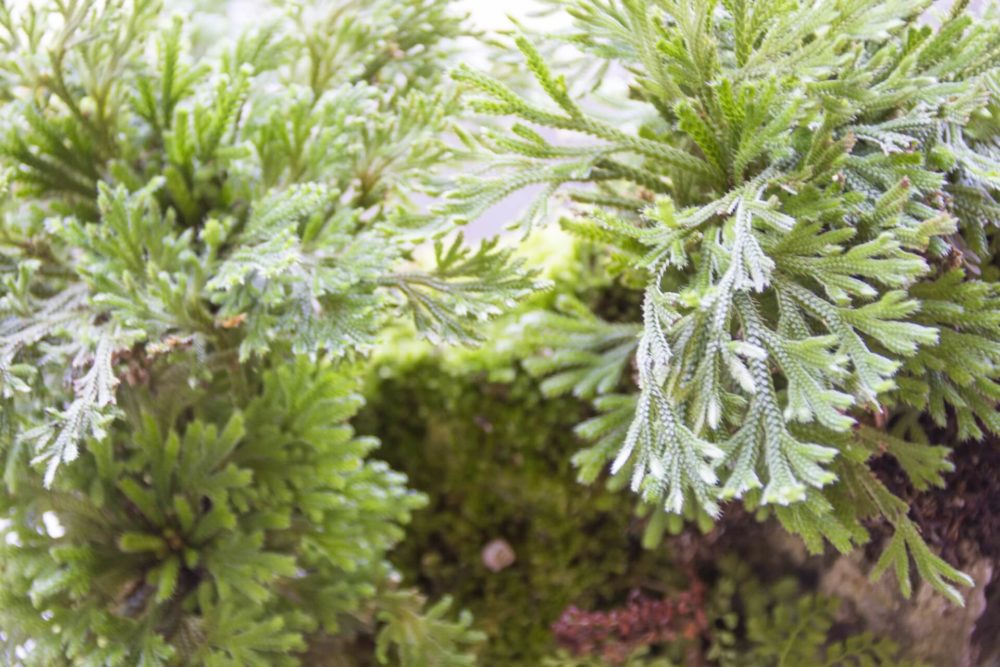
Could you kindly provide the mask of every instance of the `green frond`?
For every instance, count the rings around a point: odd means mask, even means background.
[[[854,0],[840,3],[770,2],[679,3],[654,0],[575,0],[566,7],[575,24],[567,39],[586,61],[611,61],[623,69],[629,89],[573,96],[551,64],[523,37],[517,44],[547,102],[541,103],[488,76],[461,67],[453,76],[469,89],[471,109],[508,118],[515,130],[490,129],[480,144],[488,168],[460,177],[442,214],[466,219],[527,186],[542,184],[546,198],[572,182],[573,213],[560,213],[561,226],[609,251],[609,270],[629,277],[631,289],[644,295],[643,317],[632,315],[638,343],[617,343],[626,323],[607,323],[588,315],[534,314],[523,316],[527,363],[549,392],[593,397],[599,413],[578,429],[592,443],[576,459],[583,479],[596,479],[603,459],[613,472],[631,472],[633,489],[680,515],[691,503],[712,513],[723,497],[774,505],[781,520],[817,551],[825,539],[845,551],[868,537],[860,527],[864,501],[844,501],[843,458],[853,460],[872,410],[906,417],[911,430],[862,437],[890,448],[918,486],[940,483],[946,451],[915,441],[914,409],[940,426],[955,426],[959,439],[982,437],[997,428],[996,325],[986,314],[992,301],[1000,155],[996,148],[995,16],[973,21],[961,6],[934,28],[918,22],[931,3]],[[940,590],[951,573],[923,555],[923,569]],[[525,225],[542,223],[547,208],[535,204]],[[562,130],[587,135],[584,143],[559,142]],[[890,517],[904,543],[910,535],[900,517]]]
[[[417,246],[452,231],[421,206],[460,153],[446,136],[456,123],[456,91],[446,79],[457,39],[470,31],[447,0],[296,2],[280,11],[265,11],[245,34],[210,34],[202,8],[189,17],[171,16],[159,0],[32,2],[0,5],[0,331],[0,445],[4,482],[0,505],[0,622],[4,655],[24,665],[282,665],[314,664],[316,654],[356,641],[371,658],[382,629],[411,665],[434,663],[440,654],[471,665],[475,635],[464,616],[453,623],[444,605],[394,607],[395,573],[385,554],[403,537],[403,526],[424,500],[387,466],[370,458],[377,441],[356,436],[349,422],[360,407],[358,364],[392,316],[414,313],[419,320],[429,302],[438,318],[427,324],[448,339],[477,340],[484,322],[544,286],[495,240],[472,250],[460,240],[439,253],[439,265],[406,283]],[[415,303],[398,298],[400,283],[421,296]]]

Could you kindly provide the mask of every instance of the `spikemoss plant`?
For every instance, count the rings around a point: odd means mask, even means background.
[[[437,243],[436,262],[424,271],[409,262],[412,246],[444,232],[412,202],[453,152],[441,138],[454,120],[453,92],[440,78],[464,24],[444,0],[294,2],[260,18],[255,29],[221,44],[192,43],[192,31],[157,0],[62,0],[45,3],[0,3],[0,163],[4,196],[0,210],[0,449],[4,481],[0,504],[5,540],[0,549],[0,637],[8,665],[363,665],[378,662],[416,666],[473,664],[469,618],[451,619],[445,599],[424,612],[421,596],[402,587],[385,554],[423,498],[406,487],[404,477],[369,457],[377,441],[356,436],[349,421],[359,408],[359,360],[387,319],[406,316],[437,341],[476,339],[479,325],[534,288],[534,281],[495,244]]]
[[[573,394],[591,400],[600,414],[579,424],[578,433],[593,444],[576,457],[583,479],[593,481],[608,467],[645,500],[672,515],[719,514],[722,502],[735,499],[773,513],[815,552],[828,542],[844,553],[869,540],[863,521],[875,517],[894,529],[873,574],[893,569],[905,594],[911,591],[911,570],[958,604],[970,579],[930,551],[901,501],[872,474],[868,460],[885,452],[895,457],[917,488],[943,484],[950,447],[929,440],[920,423],[953,424],[962,441],[1000,431],[1000,296],[996,264],[1000,154],[997,149],[1000,90],[1000,27],[995,12],[976,20],[963,1],[928,23],[929,0],[695,0],[573,0],[559,5],[574,21],[564,39],[601,83],[627,77],[628,91],[589,96],[569,85],[525,35],[515,41],[538,85],[524,96],[501,81],[463,66],[453,77],[467,86],[472,109],[511,121],[477,135],[490,167],[466,175],[441,213],[467,220],[524,186],[541,186],[542,194],[520,225],[528,228],[544,219],[548,200],[564,191],[575,205],[562,226],[608,247],[617,257],[617,268],[633,275],[643,311],[629,323],[610,322],[576,303],[530,317],[522,345],[550,395]]]

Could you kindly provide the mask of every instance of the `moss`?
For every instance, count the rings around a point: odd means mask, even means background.
[[[553,650],[550,626],[569,603],[591,608],[617,603],[634,587],[660,588],[669,584],[671,559],[665,550],[646,551],[641,548],[641,523],[633,517],[634,498],[596,485],[578,485],[569,459],[579,446],[571,429],[584,415],[584,405],[572,399],[543,399],[533,379],[511,368],[508,382],[491,382],[488,372],[460,381],[435,357],[428,355],[394,367],[383,365],[369,395],[372,399],[358,422],[360,429],[383,439],[381,455],[394,468],[409,474],[411,486],[429,495],[429,507],[415,516],[405,541],[393,555],[404,576],[431,596],[452,595],[475,615],[477,626],[491,637],[481,663],[491,665],[528,664]],[[483,547],[497,539],[508,542],[517,559],[502,571],[492,572],[482,558]]]
[[[649,551],[641,546],[647,520],[637,516],[633,495],[601,484],[579,485],[570,458],[580,445],[571,428],[586,416],[586,405],[571,398],[543,398],[536,381],[494,350],[438,355],[426,347],[381,357],[368,386],[369,403],[356,422],[360,431],[382,438],[381,457],[410,477],[410,486],[429,496],[428,508],[415,513],[406,538],[391,555],[406,579],[431,598],[449,596],[475,616],[475,627],[488,635],[478,663],[492,667],[535,665],[578,667],[606,664],[597,656],[573,656],[556,646],[551,626],[570,606],[593,612],[628,609],[631,591],[639,590],[651,598],[675,599],[697,579],[706,586],[705,624],[697,638],[641,646],[621,665],[660,667],[683,665],[776,665],[775,650],[823,662],[845,651],[859,651],[877,665],[899,664],[897,645],[864,633],[863,623],[834,624],[840,602],[809,594],[815,586],[803,564],[776,551],[773,541],[762,545],[759,524],[739,511],[704,536],[693,525]],[[483,559],[483,548],[502,539],[516,554],[513,564],[494,572]],[[799,622],[811,630],[800,639],[793,627]],[[462,376],[462,368],[478,370]]]
[[[650,599],[675,597],[697,578],[706,586],[706,627],[695,640],[642,645],[622,664],[636,666],[773,664],[762,645],[776,642],[784,629],[775,621],[786,616],[830,619],[836,602],[802,595],[815,587],[802,563],[782,552],[764,535],[754,517],[734,506],[715,527],[644,510],[631,493],[602,484],[580,485],[571,459],[583,445],[572,429],[590,416],[588,404],[572,397],[544,397],[536,380],[520,368],[517,349],[508,342],[519,326],[519,312],[496,323],[492,343],[482,349],[438,351],[404,336],[389,336],[375,354],[365,393],[370,402],[355,421],[358,430],[381,439],[380,457],[409,476],[409,486],[427,495],[428,507],[415,513],[404,540],[391,556],[406,580],[432,599],[449,596],[475,616],[475,627],[488,635],[478,663],[492,667],[535,665],[579,667],[604,664],[598,656],[572,656],[555,643],[552,626],[570,606],[596,613],[628,609],[631,593],[639,589]],[[576,258],[577,273],[549,274],[557,288],[537,296],[524,310],[550,304],[561,294],[571,293],[611,321],[634,317],[639,306],[617,280],[609,285],[587,277],[586,268],[603,259],[572,241],[562,251]],[[500,542],[516,557],[508,567],[483,555],[484,548]],[[789,647],[822,656],[826,638],[815,632],[809,645]],[[893,654],[894,646],[878,644],[883,655]]]

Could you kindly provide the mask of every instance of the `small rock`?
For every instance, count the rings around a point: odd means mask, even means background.
[[[508,542],[502,538],[498,538],[491,541],[482,549],[481,556],[483,564],[492,572],[500,572],[513,564],[516,560],[516,553]]]

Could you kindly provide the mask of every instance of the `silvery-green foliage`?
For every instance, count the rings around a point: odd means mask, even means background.
[[[608,248],[617,267],[644,282],[642,315],[629,341],[626,326],[576,312],[534,314],[526,321],[527,343],[539,353],[528,362],[554,394],[569,391],[593,400],[599,414],[580,426],[580,434],[596,443],[577,457],[583,479],[593,479],[607,463],[612,474],[628,475],[634,490],[672,514],[696,508],[715,514],[732,498],[769,509],[814,550],[826,539],[845,552],[868,538],[860,519],[881,514],[897,531],[878,570],[892,562],[907,592],[910,557],[925,578],[956,601],[962,600],[952,585],[971,581],[929,552],[906,510],[869,471],[866,460],[883,452],[895,455],[917,485],[942,484],[949,451],[900,426],[923,413],[941,427],[954,415],[961,439],[997,432],[996,403],[1000,395],[1000,327],[995,259],[1000,164],[996,147],[1000,72],[1000,26],[993,15],[974,21],[961,1],[933,27],[923,20],[931,2],[903,0],[790,1],[786,0],[575,0],[565,5],[575,27],[562,38],[580,50],[580,60],[603,61],[628,77],[628,95],[578,98],[526,36],[515,41],[541,92],[526,97],[492,77],[461,67],[453,77],[469,89],[468,105],[479,113],[512,118],[509,130],[483,132],[478,143],[493,159],[490,168],[464,177],[439,212],[460,219],[473,217],[517,189],[540,185],[542,199],[565,191],[576,213],[563,226]],[[519,224],[528,228],[544,220],[545,205],[534,204]],[[638,126],[617,119],[644,117]]]
[[[112,355],[137,344],[156,344],[168,336],[187,339],[206,352],[238,346],[241,362],[289,348],[294,355],[348,355],[370,347],[384,320],[413,312],[423,331],[445,341],[473,341],[478,325],[535,287],[530,277],[493,243],[479,247],[476,259],[456,268],[456,255],[472,252],[458,244],[436,269],[416,268],[410,254],[420,240],[446,231],[421,222],[410,196],[429,187],[432,175],[452,154],[441,137],[453,123],[454,95],[438,83],[441,70],[423,40],[440,45],[461,30],[443,2],[347,3],[333,9],[296,5],[206,59],[189,54],[183,22],[164,20],[154,1],[98,3],[81,0],[0,12],[8,54],[4,62],[3,153],[5,160],[4,261],[7,268],[0,359],[3,392],[21,416],[38,461],[47,463],[49,484],[60,462],[74,459],[81,439],[100,435],[115,406]],[[374,36],[388,26],[398,32],[395,42]],[[421,21],[437,21],[433,36]],[[66,394],[73,399],[65,409],[58,407]],[[416,22],[411,35],[402,20]],[[74,390],[64,392],[67,373]]]
[[[444,138],[456,120],[456,94],[442,75],[466,26],[447,0],[292,2],[256,17],[252,30],[212,44],[159,0],[58,0],[17,3],[0,1],[0,451],[4,482],[0,497],[0,641],[11,665],[314,665],[347,656],[408,664],[471,664],[476,637],[466,616],[451,621],[444,602],[430,606],[400,583],[384,554],[402,538],[402,526],[423,502],[399,474],[369,456],[377,441],[356,437],[349,422],[360,406],[358,364],[388,320],[409,316],[426,335],[450,343],[476,340],[482,324],[537,287],[532,275],[492,240],[472,249],[417,205],[455,153]],[[437,241],[437,263],[418,262],[414,249]]]

